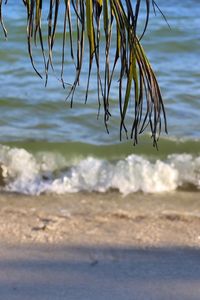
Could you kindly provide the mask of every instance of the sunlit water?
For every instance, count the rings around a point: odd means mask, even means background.
[[[7,149],[1,145],[0,162],[3,167],[4,189],[31,194],[39,194],[43,192],[53,192],[62,193],[83,190],[104,192],[110,189],[117,189],[124,194],[137,191],[150,192],[158,192],[169,191],[182,187],[190,187],[200,188],[200,165],[199,161],[200,145],[200,66],[199,62],[200,36],[199,32],[200,24],[199,14],[200,10],[200,2],[195,0],[186,0],[182,1],[172,0],[167,1],[161,0],[156,1],[167,18],[171,30],[159,13],[155,17],[152,11],[148,30],[143,40],[143,45],[157,75],[165,103],[168,120],[168,136],[162,133],[159,151],[152,149],[151,137],[146,137],[142,140],[138,150],[132,146],[131,140],[125,144],[125,137],[119,146],[119,117],[117,85],[117,76],[114,78],[110,110],[112,116],[109,123],[109,136],[104,127],[103,108],[97,121],[98,106],[96,88],[96,79],[94,71],[91,78],[91,86],[88,101],[85,105],[85,90],[88,68],[88,55],[86,46],[86,59],[83,68],[80,84],[75,95],[73,108],[71,110],[69,101],[65,101],[68,89],[63,89],[61,83],[55,78],[60,75],[59,54],[61,50],[61,40],[58,39],[55,49],[55,74],[51,73],[47,87],[44,87],[44,82],[34,73],[27,54],[26,37],[26,19],[23,5],[10,0],[3,8],[6,26],[8,30],[8,38],[6,42],[1,31],[0,62],[0,124],[1,128],[0,143],[9,145]],[[68,55],[66,62],[65,77],[68,82],[73,83],[74,67]],[[36,64],[39,70],[44,74],[42,67],[42,59],[37,56],[40,51],[34,50],[36,55]],[[63,31],[60,26],[58,32]]]

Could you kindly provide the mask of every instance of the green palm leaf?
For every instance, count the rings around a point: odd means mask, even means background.
[[[23,0],[24,5],[27,13],[27,37],[28,51],[32,65],[37,74],[42,77],[35,64],[32,50],[34,46],[40,47],[44,65],[44,71],[47,83],[48,79],[49,67],[54,71],[53,55],[54,45],[56,41],[57,24],[60,13],[61,3],[64,10],[61,65],[60,80],[65,88],[64,70],[66,46],[66,36],[68,31],[70,42],[68,46],[70,49],[71,57],[75,64],[75,78],[73,83],[67,96],[71,101],[72,106],[74,93],[79,83],[83,61],[85,40],[87,39],[89,47],[89,54],[88,77],[86,88],[86,102],[88,97],[92,66],[96,65],[98,100],[99,110],[102,102],[104,109],[104,119],[105,125],[108,131],[108,123],[110,115],[109,98],[115,71],[119,76],[118,92],[119,94],[120,128],[120,139],[123,131],[132,138],[136,145],[138,141],[138,135],[148,127],[152,133],[153,145],[156,146],[161,130],[161,121],[163,118],[165,131],[167,132],[166,116],[162,97],[156,77],[143,48],[141,44],[141,40],[145,33],[148,25],[151,2],[154,9],[159,8],[155,1],[144,0],[146,8],[146,17],[143,30],[140,36],[137,35],[137,25],[142,1],[118,0],[49,0],[49,8],[47,26],[47,45],[44,45],[44,35],[41,27],[44,22],[42,18],[43,8],[43,0]],[[129,106],[134,106],[134,111],[132,114],[132,126],[130,135],[127,128],[127,112]],[[0,0],[0,21],[5,37],[7,33],[3,20],[2,11],[2,0]],[[104,46],[105,51],[103,73],[101,72],[102,66],[100,55],[100,47]],[[115,57],[111,59],[111,49],[115,38]],[[72,24],[72,14],[75,16],[76,24]],[[74,36],[77,40],[74,44]]]

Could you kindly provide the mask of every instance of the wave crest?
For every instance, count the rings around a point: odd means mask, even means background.
[[[137,155],[129,155],[128,157],[113,162],[89,156],[84,159],[77,160],[69,165],[69,161],[60,154],[51,153],[45,152],[34,155],[24,149],[12,148],[0,146],[0,178],[1,190],[33,195],[38,195],[42,193],[54,193],[58,194],[65,193],[72,193],[82,191],[89,191],[106,192],[111,189],[116,189],[125,195],[132,193],[141,191],[145,193],[157,193],[173,191],[178,188],[192,185],[196,188],[200,188],[200,157],[194,157],[189,154],[177,154],[169,155],[166,160],[156,160],[152,161],[148,158]]]

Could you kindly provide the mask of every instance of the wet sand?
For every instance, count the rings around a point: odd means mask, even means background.
[[[200,247],[200,193],[196,192],[178,192],[156,195],[133,194],[125,197],[116,192],[111,192],[106,194],[92,193],[84,193],[61,195],[44,195],[36,197],[8,194],[0,194],[0,240],[9,243],[51,243],[56,244],[63,243],[90,244],[133,245],[139,247],[181,246]]]
[[[64,196],[46,195],[35,197],[7,194],[0,194],[0,294],[3,300],[39,299],[43,300],[68,299],[185,299],[200,299],[200,194],[196,192],[192,193],[179,192],[157,195],[150,195],[136,194],[123,197],[115,192],[105,194],[89,193],[69,194]]]

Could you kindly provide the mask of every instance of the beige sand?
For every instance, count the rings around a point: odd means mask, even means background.
[[[187,193],[179,192],[163,195],[148,195],[136,194],[123,198],[117,193],[113,192],[105,195],[92,193],[88,194],[82,193],[78,194],[61,196],[45,195],[38,197],[2,194],[0,198],[0,299],[4,300],[39,299],[43,300],[70,299],[96,299],[137,299],[188,299],[195,300],[200,299],[200,200],[199,193]]]
[[[175,192],[170,194],[152,195],[135,194],[123,197],[118,193],[113,192],[108,194],[85,193],[75,194],[69,194],[64,196],[46,195],[35,197],[7,194],[0,195],[0,240],[11,243],[56,243],[99,244],[146,246],[181,246],[200,247],[200,193],[191,193]]]

